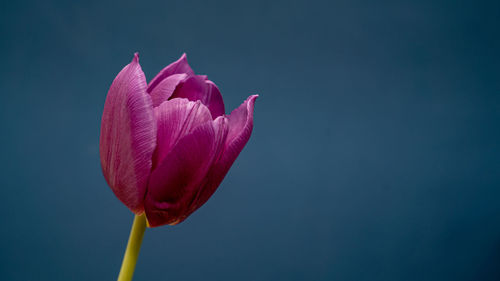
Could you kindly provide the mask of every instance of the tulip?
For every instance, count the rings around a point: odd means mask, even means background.
[[[182,221],[207,201],[217,188],[250,137],[253,126],[253,109],[257,95],[252,95],[229,115],[225,115],[223,99],[216,85],[205,76],[195,74],[189,65],[185,53],[180,59],[164,68],[148,85],[144,74],[139,63],[139,57],[136,52],[131,63],[123,68],[111,85],[105,103],[102,118],[100,142],[100,154],[103,173],[107,182],[117,197],[136,214],[141,214],[145,211],[149,225],[154,227],[166,224],[176,224]]]
[[[103,111],[100,138],[100,155],[103,175],[114,193],[136,216],[136,220],[144,219],[152,227],[168,224],[174,225],[180,223],[207,201],[219,186],[233,163],[249,139],[253,128],[253,109],[257,95],[252,95],[230,114],[226,116],[222,97],[217,86],[204,75],[196,75],[189,65],[185,53],[179,59],[166,67],[148,84],[139,62],[139,57],[136,52],[131,63],[124,67],[114,80],[108,92]],[[137,225],[146,225],[139,221]]]

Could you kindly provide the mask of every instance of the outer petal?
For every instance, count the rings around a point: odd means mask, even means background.
[[[160,71],[151,81],[148,86],[147,92],[151,93],[154,88],[163,80],[169,76],[173,75],[174,74],[179,74],[184,73],[188,75],[189,76],[194,75],[194,72],[189,65],[187,61],[187,57],[185,53],[183,53],[183,55],[176,61],[172,63]]]
[[[223,151],[220,157],[214,161],[214,163],[208,173],[197,197],[193,202],[187,214],[189,215],[201,206],[210,198],[222,181],[239,154],[249,140],[253,127],[253,113],[255,100],[259,95],[252,95],[228,116],[229,123],[228,121],[229,128]]]
[[[197,127],[192,133],[185,136],[181,139],[164,160],[152,173],[151,175],[145,202],[145,210],[150,226],[157,226],[167,224],[176,224],[183,220],[187,217],[186,212],[197,194],[214,160],[219,158],[225,143],[228,127],[228,123],[226,117],[220,117],[215,120],[206,123]]]
[[[219,90],[215,84],[211,80],[206,80],[205,76],[198,75],[196,76],[192,76],[188,78],[182,83],[178,87],[174,93],[173,92],[172,98],[186,98],[192,101],[200,100],[204,104],[208,107],[214,119],[219,116],[224,115],[225,111],[223,100]]]
[[[202,124],[212,120],[208,108],[199,101],[193,102],[186,99],[175,98],[171,100],[164,102],[158,107],[154,108],[155,118],[157,125],[157,146],[153,158],[153,167],[157,167],[163,160],[179,140],[181,137],[190,133],[197,127]]]
[[[146,92],[146,80],[139,63],[138,53],[136,53],[132,62],[121,70],[113,82],[109,90],[105,103],[102,117],[100,141],[100,154],[103,173],[109,185],[120,200],[135,213],[143,213],[143,199],[152,164],[152,156],[156,142],[156,126],[154,121],[152,104],[150,96]]]

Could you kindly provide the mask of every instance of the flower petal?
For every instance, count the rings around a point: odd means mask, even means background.
[[[184,73],[180,74],[174,74],[166,78],[159,83],[150,93],[153,103],[153,107],[157,107],[165,101],[169,99],[179,84],[189,76]]]
[[[137,214],[143,212],[143,199],[152,164],[152,156],[156,142],[156,126],[154,120],[151,97],[146,92],[146,80],[139,63],[138,53],[136,53],[131,63],[123,68],[112,83],[105,102],[101,124],[100,147],[100,156],[103,173],[109,185],[117,197],[129,208]]]
[[[202,124],[212,120],[210,113],[207,107],[199,101],[193,102],[186,99],[175,98],[171,100],[163,102],[162,104],[154,109],[155,117],[157,124],[157,146],[153,158],[153,168],[163,161],[163,160],[179,140],[185,135],[189,134],[197,127]]]
[[[208,107],[214,119],[218,117],[224,115],[225,111],[223,100],[219,90],[215,84],[211,80],[206,80],[205,76],[198,75],[189,77],[183,82],[179,85],[173,94],[171,98],[186,98],[192,101],[200,100],[204,104]]]
[[[157,226],[167,224],[175,224],[180,222],[187,217],[186,212],[194,199],[200,188],[210,167],[215,159],[219,158],[225,143],[228,127],[228,120],[224,117],[220,117],[215,120],[208,122],[197,127],[192,133],[185,136],[178,142],[160,165],[153,171],[151,175],[145,200],[145,210],[150,226]]]
[[[183,55],[176,61],[172,63],[160,71],[150,82],[147,89],[147,92],[151,93],[154,88],[162,81],[169,76],[176,74],[180,74],[184,73],[189,76],[194,75],[194,72],[189,65],[187,61],[187,57],[184,52]]]
[[[229,128],[223,151],[220,157],[216,160],[207,174],[202,188],[191,206],[187,214],[188,215],[193,212],[205,203],[212,195],[218,187],[241,151],[249,140],[253,127],[253,113],[255,100],[259,95],[252,95],[228,116],[228,124]]]

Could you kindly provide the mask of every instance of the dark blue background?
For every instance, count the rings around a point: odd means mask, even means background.
[[[101,175],[98,147],[101,114],[105,97],[113,78],[138,50],[148,81],[165,65],[187,52],[190,63],[197,73],[206,74],[221,87],[228,113],[252,93],[261,94],[255,109],[254,135],[213,198],[183,224],[147,230],[134,280],[500,280],[500,60],[500,9],[498,1],[247,1],[243,2],[173,1],[2,1],[0,8],[0,94],[1,211],[0,246],[0,280],[112,280],[116,279],[133,216],[114,196]]]

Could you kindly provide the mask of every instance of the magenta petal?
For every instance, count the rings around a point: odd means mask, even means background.
[[[176,90],[172,96],[172,98],[186,98],[192,101],[200,100],[204,104],[208,107],[214,119],[220,116],[224,115],[225,111],[223,100],[219,90],[215,84],[211,80],[206,80],[205,76],[198,75],[196,76],[192,76],[188,78],[178,86]]]
[[[204,186],[193,203],[187,215],[193,212],[207,201],[215,191],[222,181],[239,154],[249,140],[253,127],[253,113],[255,100],[259,95],[252,95],[228,116],[228,123],[229,129],[222,154],[214,163],[207,174]]]
[[[159,162],[160,164],[177,142],[185,135],[189,134],[197,127],[202,124],[212,120],[208,108],[199,101],[193,102],[186,99],[175,98],[171,100],[164,102],[158,107],[154,108],[155,118],[157,125],[157,147],[153,159],[153,167],[157,167]]]
[[[226,151],[229,148],[234,148],[238,150],[238,155],[250,137],[253,127],[253,116],[254,104],[259,95],[252,95],[245,100],[239,107],[232,111],[228,117],[229,123],[229,131],[227,141],[227,146]],[[234,158],[238,157],[236,155]]]
[[[175,90],[179,83],[186,79],[189,75],[182,73],[184,74],[175,74],[170,76],[166,78],[157,85],[150,93],[153,103],[153,107],[157,107],[165,101],[169,99]]]
[[[180,74],[184,73],[189,76],[194,75],[194,72],[189,65],[187,61],[187,57],[185,52],[178,60],[172,63],[160,71],[150,82],[147,89],[147,92],[151,93],[154,88],[162,81],[169,76],[176,74]]]
[[[156,142],[156,126],[154,120],[152,103],[150,95],[146,93],[146,80],[139,63],[138,53],[136,53],[131,63],[123,68],[111,85],[105,103],[101,122],[100,151],[101,162],[103,173],[109,185],[117,197],[129,208],[137,214],[144,211],[143,200],[145,191],[152,164],[152,156]]]
[[[152,172],[149,183],[145,201],[145,209],[149,224],[153,226],[178,223],[187,217],[186,212],[198,193],[205,180],[206,175],[214,160],[218,158],[224,146],[228,127],[226,117],[221,117],[197,127],[192,133],[185,136],[179,141],[159,166]]]
[[[217,86],[212,81],[208,80],[205,81],[205,82],[207,86],[206,90],[205,99],[204,97],[205,102],[202,101],[210,110],[214,119],[219,116],[221,116],[225,114],[225,108],[222,96]]]

